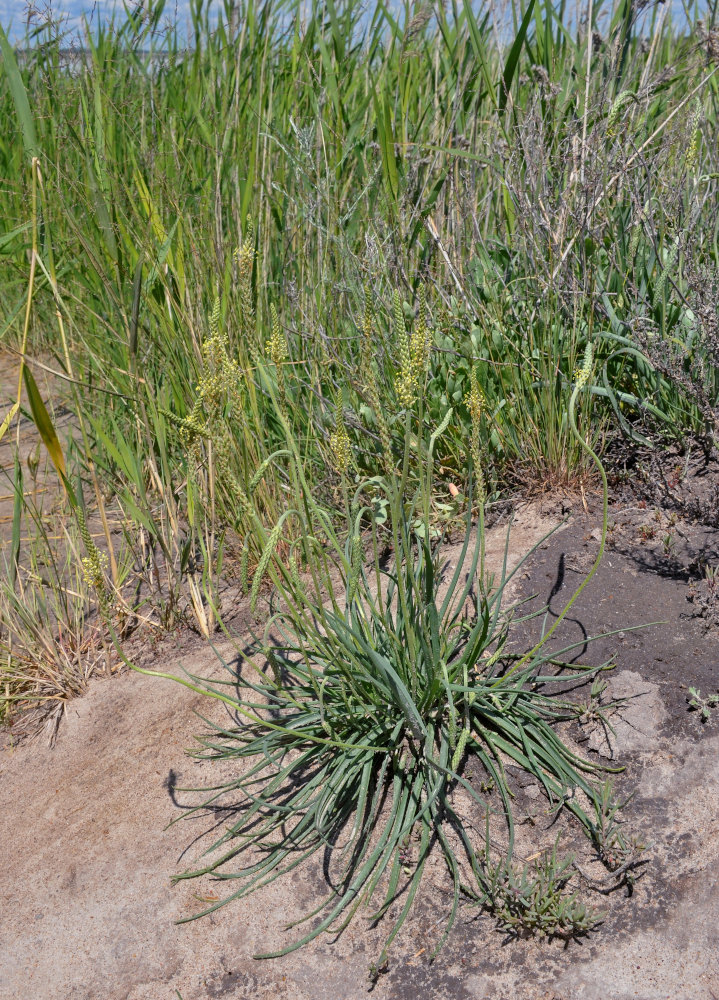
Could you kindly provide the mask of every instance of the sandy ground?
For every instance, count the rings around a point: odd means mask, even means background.
[[[293,877],[198,921],[178,926],[174,921],[199,910],[216,889],[209,880],[170,884],[170,876],[196,862],[209,819],[200,815],[166,828],[193,799],[178,789],[212,782],[213,764],[191,760],[184,751],[205,728],[196,711],[222,718],[222,710],[172,682],[130,673],[91,682],[88,695],[71,703],[53,749],[38,741],[0,750],[0,901],[0,999],[8,1000],[202,1000],[358,1000],[369,992],[368,966],[383,943],[382,927],[371,931],[361,914],[338,940],[327,937],[280,960],[255,961],[252,955],[291,941],[283,925],[310,909],[325,885],[316,860],[299,869]],[[604,926],[579,942],[506,941],[489,916],[465,906],[445,949],[433,964],[426,959],[449,904],[439,884],[423,896],[396,942],[388,969],[372,991],[377,1000],[510,1000],[719,1000],[719,722],[666,725],[673,709],[664,680],[653,681],[632,660],[614,674],[615,693],[632,696],[608,748],[594,735],[597,752],[624,754],[640,790],[631,806],[632,817],[654,840],[648,874],[638,882],[631,898],[613,896]],[[519,518],[511,545],[515,556],[537,542],[551,521],[534,513]],[[188,670],[210,674],[218,667],[208,649],[181,658]],[[677,672],[686,662],[682,643],[673,650],[662,640]],[[489,548],[493,560],[503,551],[504,529],[496,529]],[[539,556],[548,561],[562,545],[563,530]],[[625,571],[626,582],[641,594],[641,580]],[[170,656],[162,669],[178,670],[177,657]],[[625,611],[629,601],[616,589],[617,599]]]

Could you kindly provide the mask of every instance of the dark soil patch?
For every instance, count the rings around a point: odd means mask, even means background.
[[[603,562],[549,643],[556,651],[572,643],[580,644],[566,655],[570,661],[595,663],[614,660],[617,671],[636,671],[644,680],[657,685],[668,714],[659,734],[668,739],[683,738],[700,743],[703,733],[696,714],[687,711],[687,688],[692,685],[705,692],[716,691],[719,683],[717,658],[719,596],[707,581],[707,568],[719,567],[719,530],[678,518],[671,520],[658,508],[616,505],[610,509],[608,537]],[[529,608],[548,605],[547,627],[552,625],[593,564],[598,548],[600,511],[597,505],[591,513],[576,513],[569,526],[549,539],[529,561],[522,584],[523,596],[538,595]]]

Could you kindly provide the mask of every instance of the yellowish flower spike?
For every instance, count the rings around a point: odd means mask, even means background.
[[[581,368],[576,369],[574,373],[574,378],[576,385],[579,389],[583,388],[589,380],[592,372],[593,358],[592,346],[590,342],[587,342],[583,363]]]
[[[470,415],[473,421],[479,421],[482,413],[486,407],[486,399],[478,380],[476,365],[470,369],[470,391],[465,397],[465,402],[470,412]]]
[[[486,494],[484,478],[482,466],[481,431],[481,416],[486,408],[486,398],[478,380],[477,366],[473,366],[470,370],[470,390],[464,400],[469,409],[471,420],[471,443],[470,447],[473,466],[477,484],[478,499],[480,503],[484,502]]]
[[[606,129],[608,138],[615,138],[618,132],[618,124],[625,107],[632,102],[637,103],[637,98],[633,91],[625,90],[618,95],[611,108],[607,120]]]
[[[250,335],[254,318],[254,309],[252,291],[252,274],[255,256],[254,243],[254,231],[251,217],[248,216],[245,229],[245,234],[241,246],[235,250],[235,257],[238,263],[239,275],[238,283],[241,315],[241,332],[246,338]]]
[[[429,327],[427,321],[426,296],[423,284],[419,290],[419,301],[417,318],[410,344],[410,350],[412,367],[417,378],[421,380],[426,376],[429,368],[431,340]]]
[[[86,550],[86,554],[81,560],[82,572],[85,584],[95,591],[101,610],[107,610],[110,602],[107,590],[106,579],[108,564],[108,556],[99,550],[88,530],[84,512],[79,505],[75,509],[78,526],[82,540]]]
[[[286,342],[281,332],[277,311],[274,304],[270,306],[271,316],[271,336],[267,341],[265,347],[267,356],[271,359],[274,364],[279,366],[287,357],[287,347]]]
[[[287,391],[284,368],[284,363],[288,356],[287,343],[281,330],[277,311],[273,303],[270,307],[271,315],[271,335],[266,344],[266,353],[274,364],[277,383],[279,406],[283,416],[289,422],[290,418],[287,406]]]
[[[343,422],[340,422],[330,436],[330,444],[333,455],[333,459],[336,470],[341,474],[345,474],[349,468],[351,456],[350,440]]]
[[[407,335],[401,298],[399,292],[395,290],[394,297],[394,318],[395,334],[399,350],[400,364],[400,369],[395,379],[395,387],[400,403],[404,409],[409,409],[414,403],[419,383]]]
[[[346,473],[351,463],[351,446],[344,421],[341,392],[337,394],[335,405],[335,424],[334,429],[330,436],[330,444],[333,456],[333,463],[336,470],[342,475]]]

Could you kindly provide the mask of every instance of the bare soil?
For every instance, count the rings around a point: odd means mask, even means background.
[[[170,884],[170,875],[196,864],[213,819],[200,813],[165,829],[198,799],[180,788],[213,783],[213,766],[184,754],[206,727],[197,712],[220,721],[223,710],[179,685],[129,672],[91,681],[87,695],[71,703],[53,749],[38,740],[15,746],[7,732],[0,756],[0,900],[0,999],[67,1000],[358,1000],[370,991],[369,966],[380,950],[387,929],[371,929],[361,913],[338,940],[328,937],[282,959],[259,962],[251,956],[293,940],[284,925],[308,911],[327,889],[318,861],[313,859],[289,878],[193,923],[174,922],[199,911],[219,890],[211,879]],[[620,790],[635,796],[624,809],[627,832],[652,845],[638,881],[605,897],[581,886],[587,901],[607,911],[604,922],[590,936],[574,941],[509,938],[488,914],[466,904],[445,948],[434,962],[427,960],[450,906],[444,871],[437,864],[372,993],[380,1000],[510,1000],[719,1000],[719,708],[705,725],[686,703],[689,685],[709,694],[719,687],[714,586],[706,568],[719,564],[719,531],[678,504],[655,507],[635,491],[612,506],[609,542],[602,566],[558,630],[557,648],[578,641],[574,654],[585,663],[616,659],[603,700],[626,698],[617,710],[608,709],[610,729],[591,711],[584,722],[565,725],[565,737],[591,759],[626,767],[615,779]],[[556,615],[597,554],[600,506],[593,500],[541,546],[521,570],[515,596],[548,603]],[[570,824],[554,822],[536,788],[521,789],[518,850],[526,854],[560,840],[560,850],[573,849],[594,879],[605,873]],[[146,655],[156,668],[210,674],[219,669],[213,652],[172,636]],[[512,560],[529,550],[558,519],[556,507],[520,512],[511,541]],[[488,547],[496,567],[501,559],[506,527],[496,527]],[[584,646],[584,639],[609,631],[615,634]],[[579,688],[573,696],[586,701],[589,692]],[[527,628],[527,642],[539,623]]]

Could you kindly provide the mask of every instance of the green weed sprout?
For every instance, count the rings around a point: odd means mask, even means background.
[[[719,693],[702,696],[700,690],[690,686],[686,699],[690,710],[700,710],[700,714],[702,723],[706,723],[710,718],[712,709],[719,706]]]

